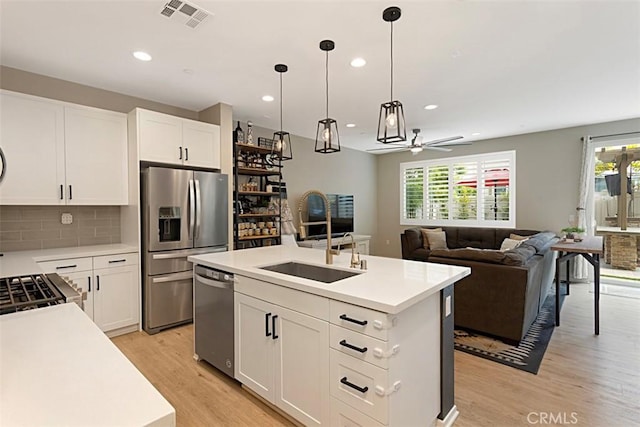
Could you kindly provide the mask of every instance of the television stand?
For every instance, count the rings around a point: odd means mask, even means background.
[[[353,236],[357,252],[364,255],[369,255],[369,249],[371,236],[367,235],[354,235]],[[309,239],[296,242],[300,248],[301,247],[320,249],[326,249],[327,245],[327,239]],[[351,236],[341,237],[332,238],[332,248],[337,249],[339,244],[341,249],[348,248],[350,249],[352,245]]]

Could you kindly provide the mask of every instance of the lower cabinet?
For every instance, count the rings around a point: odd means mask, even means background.
[[[85,313],[106,333],[111,336],[136,330],[138,326],[139,315],[138,291],[139,287],[138,258],[137,252],[105,256],[77,258],[43,262],[38,263],[45,272],[55,272],[62,276],[71,280],[80,288],[87,292],[87,298],[83,303]]]
[[[236,350],[236,378],[247,387],[266,400],[272,403],[294,418],[306,425],[330,425],[329,414],[329,322],[263,300],[235,292]]]

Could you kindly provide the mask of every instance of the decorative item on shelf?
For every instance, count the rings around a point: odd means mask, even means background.
[[[233,133],[233,141],[236,143],[244,143],[244,132],[241,127],[240,125],[240,121],[237,121],[237,126]]]
[[[262,137],[258,137],[258,146],[270,149],[272,149],[274,141],[275,140]]]
[[[390,143],[406,141],[406,128],[402,102],[393,99],[393,23],[401,17],[401,9],[395,6],[386,8],[383,12],[383,21],[390,22],[391,28],[391,69],[390,101],[385,103],[381,104],[378,125],[377,141],[384,143]]]
[[[282,74],[288,71],[287,65],[283,64],[278,64],[273,68],[279,73],[280,81],[280,131],[274,132],[273,137],[274,142],[272,148],[272,154],[282,161],[290,160],[293,158],[292,153],[292,149],[290,135],[288,132],[283,131],[283,110],[282,106],[283,102],[282,97]]]
[[[248,121],[247,124],[247,128],[246,143],[249,145],[254,145],[253,138],[252,122]]]
[[[565,237],[566,241],[572,241],[579,242],[583,240],[583,236],[585,231],[583,228],[577,227],[568,227],[561,230],[564,234],[565,232]]]
[[[317,132],[315,146],[315,152],[326,154],[340,151],[340,144],[337,124],[336,120],[329,118],[329,89],[328,66],[328,60],[329,52],[335,48],[334,42],[330,40],[324,40],[320,42],[320,49],[326,53],[325,70],[326,96],[326,117],[318,122]]]

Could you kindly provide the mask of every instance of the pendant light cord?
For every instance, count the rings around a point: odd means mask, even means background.
[[[390,93],[391,97],[390,101],[393,101],[393,21],[391,21],[391,50],[390,48],[391,56],[391,67],[390,65],[391,73],[391,82],[390,89],[391,87]]]
[[[280,72],[280,120],[280,130],[281,134],[280,137],[282,140],[283,124],[283,108],[282,103],[283,105],[282,99],[283,95],[282,84],[282,72]]]
[[[329,117],[329,87],[328,66],[328,61],[329,53],[330,52],[326,51],[326,64],[325,68],[326,84],[326,114],[327,120]]]

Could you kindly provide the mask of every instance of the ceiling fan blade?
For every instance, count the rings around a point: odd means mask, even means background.
[[[453,149],[436,146],[423,145],[422,149],[426,149],[438,151],[448,152],[453,151],[451,150]]]
[[[394,147],[370,149],[366,150],[368,152],[373,151],[390,150],[395,150],[406,149],[410,148],[406,146],[402,146],[400,147],[396,146]]]
[[[463,136],[453,136],[455,137],[450,137],[429,141],[424,145],[431,146],[442,144],[449,142],[458,140],[464,138]]]

